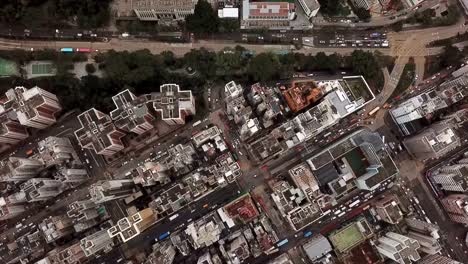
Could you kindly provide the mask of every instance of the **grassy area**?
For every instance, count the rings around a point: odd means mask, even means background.
[[[352,224],[338,231],[329,237],[331,242],[335,247],[335,248],[341,252],[344,252],[349,249],[356,245],[365,239],[364,237],[359,230],[357,224]]]
[[[402,93],[403,92],[412,84],[415,78],[415,66],[414,62],[410,62],[405,65],[405,66],[401,77],[399,81],[397,86],[390,97],[389,100],[391,100]],[[423,78],[423,76],[419,76],[419,78]]]
[[[9,76],[18,75],[18,71],[17,64],[13,62],[0,58],[0,76],[4,76],[8,77]]]

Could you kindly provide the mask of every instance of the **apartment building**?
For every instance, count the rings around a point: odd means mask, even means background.
[[[92,149],[98,154],[107,155],[113,155],[124,148],[121,138],[126,134],[116,128],[112,122],[111,118],[107,115],[93,108],[92,108],[77,116],[81,125],[81,128],[75,131],[75,135],[81,147],[85,148]]]

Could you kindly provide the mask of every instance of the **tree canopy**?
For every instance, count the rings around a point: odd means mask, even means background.
[[[0,1],[0,22],[13,23],[21,23],[27,26],[35,26],[44,24],[51,25],[55,25],[61,22],[72,22],[83,28],[94,28],[102,26],[108,22],[110,15],[110,0],[28,0],[14,0],[10,1]]]
[[[194,14],[189,15],[186,19],[186,27],[190,32],[197,33],[213,33],[218,32],[219,20],[217,15],[213,9],[210,3],[205,0],[199,0],[195,6]]]

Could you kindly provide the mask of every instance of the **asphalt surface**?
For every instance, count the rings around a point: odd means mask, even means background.
[[[192,221],[194,221],[202,217],[210,212],[235,199],[240,194],[241,190],[235,182],[225,187],[218,189],[196,201],[183,209],[177,211],[178,217],[171,221],[167,218],[165,218],[155,224],[135,238],[127,242],[124,247],[129,249],[136,248],[150,248],[155,243],[155,239],[168,231],[172,233],[177,230],[185,227]],[[205,203],[209,206],[204,207]]]

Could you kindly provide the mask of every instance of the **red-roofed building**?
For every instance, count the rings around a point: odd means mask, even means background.
[[[251,194],[246,194],[242,196],[230,203],[225,206],[224,209],[226,213],[230,218],[237,219],[242,222],[245,223],[249,222],[259,216],[259,212],[256,207],[250,195]]]

